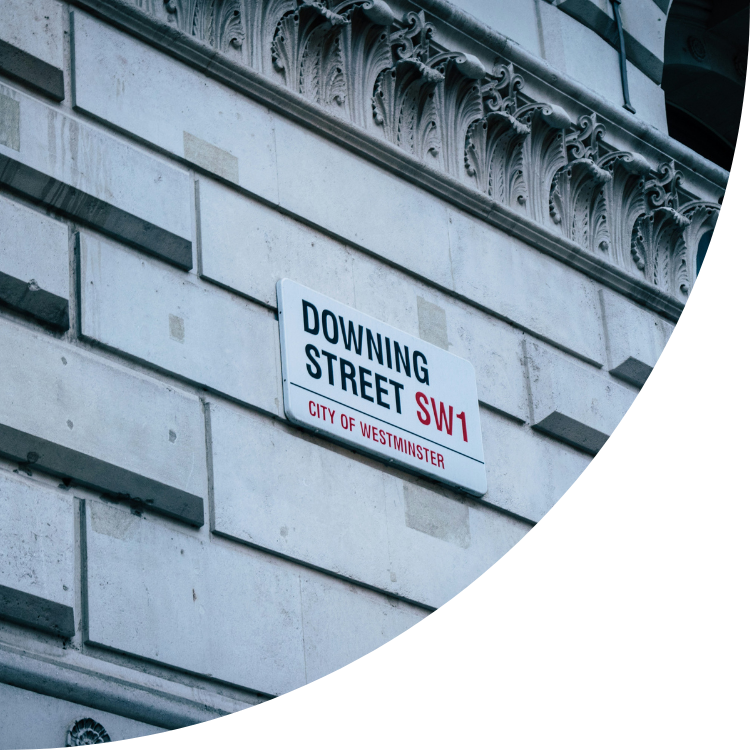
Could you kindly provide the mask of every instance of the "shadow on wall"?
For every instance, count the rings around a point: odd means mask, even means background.
[[[750,0],[674,0],[669,12],[665,36],[664,70],[662,84],[665,94],[669,135],[728,171],[731,167],[740,121],[746,73],[750,24]]]

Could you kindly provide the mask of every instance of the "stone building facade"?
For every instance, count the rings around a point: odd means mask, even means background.
[[[0,748],[71,746],[97,736],[116,740],[188,725],[256,704],[324,676],[398,635],[462,590],[525,536],[584,470],[635,398],[662,350],[697,277],[700,247],[716,222],[728,172],[669,136],[662,76],[669,0],[555,0],[320,0],[0,0],[0,706]],[[276,282],[293,280],[466,359],[475,367],[489,491],[477,499],[290,425],[283,405]]]

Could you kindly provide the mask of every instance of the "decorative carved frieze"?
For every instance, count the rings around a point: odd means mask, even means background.
[[[519,109],[516,118],[530,129],[529,136],[523,141],[522,156],[522,166],[526,195],[521,204],[525,206],[532,219],[540,223],[547,223],[550,215],[550,195],[556,173],[568,163],[565,144],[565,131],[573,125],[569,115],[561,108],[550,104],[532,103]]]
[[[523,142],[530,132],[529,125],[522,123],[516,116],[518,108],[518,93],[523,87],[523,78],[510,66],[497,66],[492,77],[481,86],[485,116],[471,124],[467,130],[465,142],[464,161],[467,174],[474,179],[474,186],[497,201],[518,209],[526,204],[527,194],[523,173]]]
[[[390,33],[390,41],[393,58],[393,65],[380,72],[376,79],[372,102],[374,122],[381,127],[385,138],[406,151],[424,160],[429,157],[434,163],[440,156],[441,143],[434,89],[444,78],[444,74],[428,65],[430,42],[434,29],[431,24],[426,23],[424,12],[415,13],[411,12],[404,17],[404,28]]]
[[[376,134],[425,163],[444,172],[536,222],[554,228],[584,250],[684,301],[695,280],[697,247],[702,236],[713,227],[720,207],[684,192],[681,173],[672,162],[653,167],[641,155],[617,150],[606,144],[606,129],[593,112],[574,119],[559,106],[531,100],[524,91],[524,79],[512,66],[498,62],[490,73],[473,55],[438,47],[434,28],[423,11],[409,12],[399,19],[384,0],[130,0],[141,9],[176,24],[180,30],[268,75],[325,110]]]
[[[276,69],[283,73],[286,85],[309,100],[328,109],[340,108],[346,105],[346,86],[340,30],[348,22],[346,18],[331,11],[320,3],[303,2],[295,9],[288,12],[277,22],[271,47],[272,61]]]
[[[181,31],[202,40],[224,52],[242,47],[245,36],[242,15],[241,0],[163,0],[164,6],[171,20],[175,22]]]
[[[554,223],[558,224],[565,236],[585,249],[592,250],[598,245],[601,251],[608,247],[606,235],[606,207],[602,185],[611,179],[611,174],[596,164],[599,154],[599,143],[605,132],[604,126],[597,122],[596,116],[592,114],[579,117],[578,127],[565,136],[565,146],[569,160],[566,166],[556,172],[551,185],[549,203],[550,214]]]
[[[592,252],[600,251],[613,263],[623,268],[629,268],[631,263],[631,243],[633,228],[638,217],[647,211],[645,189],[646,176],[650,174],[651,168],[647,161],[638,155],[621,151],[613,151],[599,158],[598,166],[610,174],[611,178],[602,185],[601,199],[597,201],[597,209],[594,220],[597,226],[597,232],[592,245]]]

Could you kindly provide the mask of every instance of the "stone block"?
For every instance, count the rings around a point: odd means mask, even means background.
[[[642,387],[654,367],[672,332],[674,325],[625,300],[622,296],[608,290],[600,290],[608,354],[607,364],[610,374],[638,387]]]
[[[276,307],[276,282],[282,278],[290,278],[352,306],[354,300],[352,276],[352,252],[342,244],[275,210],[242,195],[211,180],[201,179],[199,183],[199,204],[201,259],[201,275],[220,285],[271,306]]]
[[[63,637],[71,637],[75,632],[74,612],[75,592],[75,574],[74,501],[72,497],[49,486],[30,482],[11,474],[0,471],[0,557],[0,617]]]
[[[55,0],[4,0],[0,0],[0,74],[19,81],[38,92],[57,101],[64,100],[63,51],[64,40],[63,31],[63,15],[65,8]]]
[[[604,347],[600,309],[595,284],[574,270],[479,220],[451,210],[451,259],[456,291],[539,337],[551,341],[593,363],[602,364],[604,360]]]
[[[528,406],[520,332],[483,311],[460,302],[364,254],[356,253],[353,257],[355,307],[360,310],[406,332],[439,345],[458,356],[470,360],[475,367],[479,399],[495,408],[520,420],[528,420]]]
[[[74,11],[74,45],[75,107],[115,126],[275,203],[278,198],[273,122],[269,111],[255,102],[154,49],[80,11]]]
[[[666,14],[654,0],[641,0],[637,3],[622,4],[621,15],[624,29],[627,29],[629,35],[651,53],[657,60],[662,61],[664,56],[664,45],[666,18]]]
[[[0,684],[0,702],[5,714],[0,735],[0,750],[16,750],[21,747],[34,748],[52,748],[65,746],[68,729],[78,720],[89,717],[103,726],[112,741],[124,740],[164,732],[161,728],[115,714],[4,684]]]
[[[54,327],[65,330],[69,327],[68,303],[69,291],[69,263],[68,230],[66,225],[12,201],[0,197],[0,300],[11,307],[28,314]]]
[[[550,39],[555,49],[555,59],[550,61],[570,77],[581,82],[605,99],[612,102],[622,102],[619,62],[619,50],[591,29],[558,8],[544,3],[539,3],[540,27],[547,49],[547,43]],[[663,89],[659,85],[629,61],[627,67],[631,102],[637,113],[637,117],[665,132],[667,128]],[[650,61],[658,63],[656,56]]]
[[[281,118],[275,118],[276,145],[279,181],[279,202],[282,207],[343,239],[412,272],[447,288],[453,288],[448,237],[448,209],[442,201],[324,138]]]
[[[536,56],[543,57],[543,53],[540,44],[537,17],[534,0],[453,0],[452,4],[457,6],[473,16],[484,24],[508,37]]]
[[[621,9],[625,45],[628,59],[659,85],[661,81],[663,64],[665,15],[652,0],[638,0]],[[562,0],[554,5],[587,29],[592,31],[619,53],[619,40],[617,27],[612,6],[608,0]]]
[[[635,392],[623,387],[589,367],[577,363],[547,347],[527,340],[526,345],[531,401],[532,425],[535,429],[592,454],[596,454],[613,431],[635,398]]]
[[[424,619],[428,612],[420,608],[336,580],[312,571],[301,573],[302,602],[305,633],[305,658],[307,682],[311,682],[344,666],[372,651]]]
[[[118,505],[95,501],[86,503],[86,534],[88,641],[103,646],[271,695],[286,692],[305,683],[299,571],[292,564],[253,550],[208,541],[194,534],[183,533],[146,518],[139,518]]]
[[[194,276],[186,276],[167,266],[109,241],[80,232],[81,328],[83,336],[243,402],[276,414],[282,413],[279,341],[278,325],[272,312],[209,285],[200,285]]]
[[[484,501],[534,522],[538,522],[563,495],[588,465],[591,459],[579,451],[562,444],[525,426],[515,424],[483,408],[481,414],[489,492],[483,497]]]
[[[298,430],[230,405],[210,404],[211,441],[213,454],[213,490],[214,530],[220,535],[254,545],[364,584],[431,607],[440,606],[483,573],[525,534],[529,527],[475,503],[461,500],[435,486],[409,482],[366,459],[355,459],[348,450],[326,445]]]
[[[125,507],[99,501],[89,501],[86,510],[86,534],[88,642],[271,695],[286,692],[326,674],[388,641],[427,613],[254,549],[182,532],[130,513]]]
[[[497,512],[472,500],[460,499],[431,485],[404,481],[396,486],[387,505],[391,579],[396,578],[392,585],[399,588],[408,599],[434,607],[441,606],[469,585],[493,565],[530,531],[530,525]]]
[[[206,479],[204,426],[199,399],[152,379],[142,377],[74,347],[7,321],[0,321],[0,368],[4,375],[0,387],[0,453],[24,464],[31,471],[36,468],[86,484],[120,498],[138,500],[157,511],[196,525],[202,525]]]
[[[0,84],[0,183],[41,204],[46,205],[183,268],[192,268],[192,230],[191,207],[194,189],[187,172],[107,134],[101,130],[68,115],[14,89]]]

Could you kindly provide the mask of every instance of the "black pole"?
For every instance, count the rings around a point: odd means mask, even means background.
[[[611,0],[613,8],[619,39],[619,47],[620,65],[624,102],[623,107],[630,112],[635,114],[635,110],[630,102],[628,81],[627,74],[627,60],[625,48],[625,43],[623,27],[619,7],[622,0]]]

